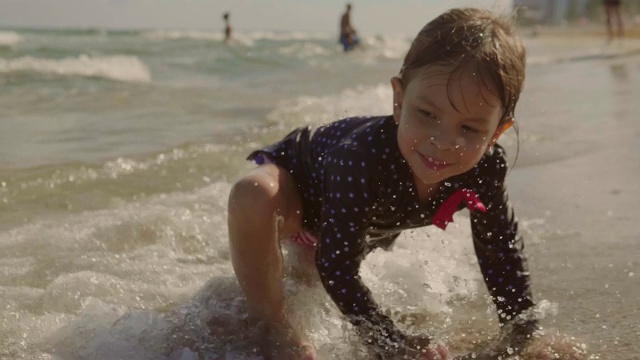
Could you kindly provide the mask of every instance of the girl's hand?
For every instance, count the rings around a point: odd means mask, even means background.
[[[448,350],[443,344],[432,344],[431,339],[426,336],[410,336],[405,343],[404,348],[399,354],[397,358],[399,359],[422,360],[448,360]]]
[[[454,358],[454,360],[491,360],[501,357],[505,358],[509,356],[521,354],[524,350],[528,342],[532,340],[536,332],[539,328],[537,320],[533,319],[523,319],[519,318],[511,321],[505,324],[501,330],[501,335],[497,342],[485,350],[479,353],[473,353],[463,356]]]

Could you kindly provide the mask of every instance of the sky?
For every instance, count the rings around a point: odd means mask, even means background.
[[[236,32],[261,30],[337,32],[338,20],[348,0],[0,0],[0,28],[15,27],[58,28],[145,29],[178,29],[221,30],[224,26],[220,15],[227,10],[231,13],[231,24]],[[353,5],[352,24],[360,33],[375,34],[391,33],[400,34],[414,34],[429,20],[448,8],[462,6],[487,7],[496,10],[510,9],[512,0],[350,0]]]

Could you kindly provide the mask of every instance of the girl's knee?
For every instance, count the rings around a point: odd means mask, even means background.
[[[286,235],[299,230],[301,219],[301,201],[294,180],[288,172],[273,165],[265,165],[254,170],[242,178],[233,185],[230,193],[228,207],[230,225],[248,226],[252,224],[259,226],[266,226],[268,222],[275,222],[279,235]]]
[[[278,183],[265,174],[252,174],[246,176],[239,180],[232,186],[229,197],[228,208],[230,214],[241,212],[244,213],[263,214],[266,212],[275,212],[275,206]]]

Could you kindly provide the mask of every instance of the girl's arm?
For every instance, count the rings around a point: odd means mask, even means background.
[[[518,222],[513,209],[509,201],[505,183],[505,178],[507,170],[505,154],[501,147],[496,146],[494,154],[479,164],[478,178],[482,179],[480,191],[480,197],[487,208],[487,213],[471,212],[471,222],[474,247],[485,282],[497,308],[500,324],[503,325],[515,319],[525,311],[533,307],[534,303],[530,288],[531,284],[526,257],[524,253],[524,242],[518,228]],[[535,323],[536,319],[531,318],[529,322]],[[531,326],[526,328],[535,328]]]
[[[348,241],[349,245],[357,249],[352,251],[323,242],[327,239],[335,239],[336,232],[323,232],[317,249],[316,262],[323,285],[329,295],[340,310],[355,327],[357,332],[363,340],[365,344],[374,348],[376,352],[391,354],[397,351],[398,347],[405,342],[407,338],[404,333],[397,329],[392,320],[381,312],[379,305],[375,302],[369,289],[362,281],[359,275],[359,270],[364,252],[364,247],[358,245],[362,240],[353,238]]]
[[[512,208],[507,200],[506,192],[488,206],[487,214],[473,214],[472,219],[472,231],[475,250],[484,280],[497,308],[501,325],[534,305],[530,289],[531,283],[524,248],[523,238],[518,231],[518,223]]]
[[[392,320],[381,312],[370,291],[361,280],[359,273],[360,266],[365,254],[365,237],[370,221],[372,209],[375,199],[369,185],[373,178],[370,174],[374,171],[373,166],[360,151],[347,145],[342,145],[325,155],[324,192],[320,235],[316,255],[316,262],[321,280],[327,292],[340,310],[356,328],[365,343],[373,347],[379,353],[394,354],[398,349],[399,345],[405,343],[406,337],[394,324]]]

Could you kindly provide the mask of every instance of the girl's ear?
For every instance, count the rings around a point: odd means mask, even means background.
[[[393,94],[393,116],[396,123],[399,123],[401,116],[402,107],[403,93],[403,87],[402,80],[398,77],[391,78],[391,83]]]
[[[493,146],[497,141],[502,134],[515,124],[515,119],[512,117],[508,117],[499,125],[495,132],[489,145],[489,147]]]

